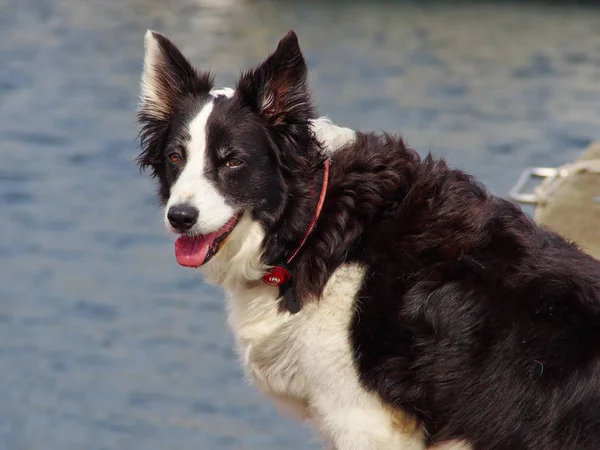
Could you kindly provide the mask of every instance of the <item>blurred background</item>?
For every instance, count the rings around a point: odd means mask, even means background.
[[[137,154],[135,114],[145,31],[148,27],[168,35],[199,68],[212,68],[220,85],[233,85],[240,70],[259,63],[291,27],[297,31],[310,68],[311,81],[319,111],[343,126],[400,132],[421,154],[430,150],[479,177],[494,193],[504,196],[526,166],[554,166],[569,162],[592,141],[600,138],[600,8],[573,2],[368,2],[201,0],[0,0],[0,450],[317,449],[310,430],[277,414],[270,401],[245,384],[226,325],[221,292],[204,284],[197,273],[177,266],[171,238],[164,233],[151,179],[139,173],[133,162]]]

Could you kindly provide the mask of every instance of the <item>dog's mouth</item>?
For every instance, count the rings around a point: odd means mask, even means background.
[[[195,268],[201,266],[207,262],[217,254],[225,240],[230,234],[238,223],[241,217],[241,212],[232,217],[225,225],[215,232],[203,235],[182,235],[175,241],[175,253],[178,263],[183,266]]]

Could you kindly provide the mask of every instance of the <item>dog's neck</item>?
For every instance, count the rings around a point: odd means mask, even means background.
[[[296,261],[294,268],[294,286],[295,294],[300,302],[312,301],[319,298],[329,276],[342,264],[364,257],[361,243],[366,235],[373,239],[372,226],[375,220],[401,214],[410,210],[410,200],[407,206],[404,201],[419,173],[421,162],[418,154],[405,146],[402,140],[392,136],[369,133],[365,134],[357,133],[354,140],[336,150],[331,156],[332,160],[328,193],[318,225],[313,233],[310,243]]]
[[[273,286],[278,287],[286,308],[292,314],[299,312],[301,305],[293,289],[292,273],[291,266],[294,260],[303,249],[312,232],[317,225],[324,203],[327,193],[330,165],[330,160],[328,156],[324,162],[322,182],[319,184],[315,184],[312,190],[312,197],[318,200],[315,211],[309,224],[301,240],[298,244],[293,252],[285,257],[285,260],[279,262],[266,273],[261,280],[267,284]]]
[[[316,162],[315,166],[310,165],[302,170],[295,170],[287,176],[285,181],[287,201],[279,219],[265,230],[267,235],[264,244],[263,260],[268,265],[276,265],[283,261],[297,249],[306,231],[309,227],[319,203],[319,198],[325,170],[323,162],[345,143],[349,143],[354,136],[354,132],[346,128],[334,126],[327,118],[321,118],[312,121],[307,131],[309,138],[303,151],[308,155],[306,159]]]

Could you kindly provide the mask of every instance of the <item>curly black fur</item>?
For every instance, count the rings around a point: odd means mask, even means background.
[[[331,184],[322,217],[309,244],[294,268],[297,294],[305,301],[317,299],[333,270],[344,262],[358,262],[367,267],[367,276],[357,298],[356,310],[350,333],[360,379],[367,389],[378,393],[389,405],[413,414],[427,429],[430,444],[451,439],[467,439],[475,450],[600,449],[600,263],[555,233],[536,225],[515,205],[490,194],[471,177],[430,156],[422,160],[399,139],[387,135],[359,134],[356,142],[333,155]]]

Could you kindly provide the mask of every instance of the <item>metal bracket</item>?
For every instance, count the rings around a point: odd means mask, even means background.
[[[521,191],[532,178],[539,178],[544,179],[556,177],[559,173],[559,169],[555,168],[539,167],[535,168],[530,168],[523,170],[515,184],[509,192],[509,196],[516,202],[527,204],[538,204],[538,196],[533,191],[526,193]]]

